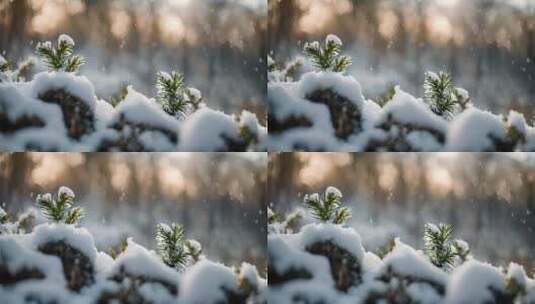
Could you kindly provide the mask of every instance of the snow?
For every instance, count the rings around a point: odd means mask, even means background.
[[[429,262],[426,256],[421,252],[415,250],[411,247],[403,243],[399,239],[395,239],[395,246],[391,252],[387,254],[383,260],[383,268],[386,272],[386,268],[391,267],[395,273],[405,276],[411,276],[446,285],[447,279],[447,274]]]
[[[75,46],[75,42],[74,41],[69,35],[65,34],[61,34],[58,38],[58,44],[66,43],[67,44],[73,46]]]
[[[127,249],[114,260],[106,253],[97,251],[92,237],[87,230],[63,224],[42,224],[35,227],[33,232],[25,234],[0,235],[0,265],[7,267],[8,274],[16,276],[18,281],[10,284],[0,286],[0,299],[7,303],[27,303],[30,298],[37,303],[96,303],[104,293],[115,294],[130,290],[140,295],[145,301],[157,304],[164,303],[182,303],[186,304],[226,302],[226,292],[241,294],[238,284],[239,278],[235,269],[203,258],[199,262],[180,273],[165,265],[156,253],[134,242],[131,238],[127,239]],[[78,292],[68,291],[61,260],[58,256],[42,254],[38,248],[44,243],[62,241],[87,256],[95,271],[93,282]],[[267,281],[259,276],[255,266],[243,262],[240,267],[239,275],[257,287],[260,298],[264,297],[263,293],[267,293]],[[45,277],[33,279],[17,276],[20,271],[37,270]],[[125,278],[119,282],[114,277],[125,273]],[[170,288],[174,287],[179,292],[175,295]],[[141,277],[141,280],[134,280],[128,277]]]
[[[240,267],[240,271],[239,272],[242,277],[249,282],[254,286],[257,286],[266,284],[267,282],[261,279],[255,266],[246,262],[243,262]]]
[[[45,244],[51,242],[57,242],[61,241],[80,251],[83,254],[93,263],[95,262],[97,252],[95,248],[94,240],[91,234],[84,228],[77,228],[72,225],[60,224],[42,224],[35,227],[33,231],[30,235],[30,240],[32,247],[36,249]]]
[[[135,90],[132,86],[128,86],[127,91],[128,92],[125,98],[115,109],[116,113],[109,123],[112,124],[118,121],[121,116],[125,117],[127,121],[139,124],[143,124],[152,127],[161,127],[161,128],[173,131],[177,131],[179,127],[179,122],[171,116],[167,114],[157,102],[152,99],[150,99]]]
[[[499,139],[504,139],[506,135],[505,128],[500,117],[488,112],[473,108],[469,108],[455,118],[449,128],[447,135],[447,150],[459,152],[482,151],[494,150],[494,144],[492,138]]]
[[[527,131],[527,124],[523,114],[513,110],[512,109],[509,113],[507,121],[508,122],[508,126],[513,128],[522,135],[525,135]]]
[[[500,299],[500,295],[514,297],[510,303],[526,303],[535,298],[535,280],[529,278],[521,265],[511,263],[505,273],[502,269],[470,258],[465,262],[454,266],[452,272],[447,272],[433,265],[423,251],[415,249],[396,238],[392,250],[382,258],[362,247],[359,233],[352,228],[344,228],[337,225],[312,223],[304,226],[296,233],[268,232],[269,270],[286,279],[270,286],[269,303],[295,303],[296,298],[307,303],[388,303],[397,303],[395,299],[402,299],[407,302],[456,304],[471,303],[494,303]],[[311,243],[329,241],[355,255],[360,266],[361,280],[345,292],[337,289],[334,283],[342,278],[332,273],[327,256],[310,254],[307,249]],[[514,280],[520,288],[520,293],[512,295],[506,289],[506,280]],[[468,243],[456,239],[458,246],[468,249]],[[429,229],[438,230],[437,225],[426,225]],[[298,275],[305,273],[304,277]]]
[[[194,152],[196,148],[210,152],[230,149],[220,136],[225,136],[238,143],[242,140],[238,129],[242,126],[247,126],[258,141],[248,143],[247,150],[266,150],[267,128],[260,124],[255,114],[245,111],[239,114],[239,121],[235,116],[211,109],[205,106],[182,121],[167,114],[155,100],[137,92],[132,86],[128,87],[127,96],[114,108],[108,101],[96,98],[94,86],[86,77],[64,72],[40,72],[29,82],[0,82],[0,114],[6,116],[12,126],[8,131],[0,131],[0,149],[10,151],[38,150],[43,151],[74,151],[89,152],[103,149],[105,143],[111,143],[110,149],[115,149],[113,143],[118,143],[121,148],[138,147],[138,142],[148,151],[181,151]],[[94,119],[94,131],[92,128],[79,139],[69,138],[61,105],[40,100],[39,96],[51,90],[62,90],[75,97],[88,106],[89,113]],[[148,127],[142,132],[137,132],[142,129],[127,125],[120,130],[114,129],[115,125],[121,118],[133,124]],[[201,98],[202,94],[194,88],[188,88],[189,93],[195,98]],[[32,124],[16,125],[21,119],[31,119]],[[174,135],[178,138],[178,144],[169,138]],[[122,139],[128,140],[128,144],[120,145]],[[127,139],[126,135],[132,135],[134,139]],[[181,142],[180,134],[186,139]]]
[[[311,224],[305,225],[297,235],[298,241],[296,240],[301,248],[304,248],[317,242],[330,241],[341,248],[345,249],[360,261],[364,254],[364,250],[361,244],[361,240],[360,235],[350,228],[346,228],[330,224],[322,223],[320,224]]]
[[[273,267],[278,273],[283,274],[289,271],[296,270],[304,270],[308,272],[312,275],[312,280],[328,286],[334,286],[333,278],[330,275],[330,267],[327,259],[321,256],[311,254],[304,251],[299,245],[298,235],[286,235],[278,234],[276,235],[268,235],[267,247],[269,252],[269,267]]]
[[[69,188],[65,186],[61,186],[58,190],[58,197],[62,197],[64,196],[73,199],[75,198],[75,195],[73,191]]]
[[[63,90],[79,98],[83,102],[92,110],[94,110],[96,101],[95,92],[93,85],[85,76],[78,76],[72,73],[62,72],[57,72],[43,72],[36,74],[32,83],[32,97],[38,99],[41,94],[51,90]]]
[[[297,84],[297,93],[300,98],[305,98],[310,94],[318,90],[325,90],[329,89],[332,90],[341,96],[346,98],[355,104],[358,108],[360,110],[364,101],[361,88],[360,83],[351,76],[346,76],[339,73],[331,72],[325,72],[314,72],[306,73]]]
[[[457,87],[455,89],[458,95],[464,100],[468,100],[470,97],[468,91],[463,88]]]
[[[526,287],[527,283],[527,276],[523,266],[520,265],[516,263],[512,262],[513,263],[510,263],[508,268],[507,271],[507,278],[514,280],[518,285],[522,287]]]
[[[326,38],[326,44],[333,43],[337,45],[343,46],[341,45],[343,45],[342,41],[337,35],[333,34],[328,34]]]
[[[325,191],[325,196],[328,197],[333,197],[342,198],[343,196],[340,190],[335,187],[331,186],[329,186]]]
[[[224,265],[207,260],[201,260],[190,268],[188,272],[180,279],[180,291],[181,299],[186,303],[196,304],[209,303],[226,303],[226,297],[223,288],[229,291],[233,291],[237,290],[237,284],[232,270]],[[199,286],[203,286],[203,288],[199,288]]]
[[[198,89],[189,87],[188,90],[189,94],[196,100],[198,100],[202,99],[202,94]]]
[[[17,243],[13,236],[0,236],[0,265],[5,265],[12,275],[24,270],[37,270],[45,276],[45,279],[60,285],[65,285],[65,280],[62,273],[62,266],[60,260],[56,257],[42,254],[38,252],[32,251],[24,247]],[[37,281],[42,279],[33,279]]]
[[[239,140],[239,130],[233,118],[222,112],[205,107],[200,109],[185,119],[180,132],[180,140],[181,150],[194,151],[214,151],[225,150],[227,145],[222,135],[230,139]]]
[[[395,86],[395,94],[392,100],[386,104],[378,120],[377,124],[385,122],[390,118],[399,123],[415,126],[416,127],[429,129],[445,133],[448,127],[446,121],[442,118],[434,114],[422,101],[415,98],[411,95],[401,90],[400,86]]]
[[[123,270],[130,275],[147,277],[145,278],[160,279],[169,282],[177,282],[178,274],[176,271],[162,263],[158,255],[154,252],[148,250],[142,246],[134,242],[132,238],[127,238],[127,249],[117,257],[113,266],[110,270],[110,274],[114,274],[120,272],[122,268]]]
[[[308,151],[349,151],[353,152],[372,151],[397,151],[402,152],[407,150],[431,152],[444,151],[494,151],[498,150],[523,151],[535,151],[535,128],[527,124],[525,118],[519,112],[511,111],[505,124],[502,117],[477,108],[470,103],[470,94],[464,89],[456,86],[455,90],[467,109],[458,108],[453,119],[449,121],[434,113],[424,101],[402,90],[400,86],[396,86],[393,98],[382,107],[362,95],[362,88],[358,80],[365,80],[366,75],[349,76],[331,72],[306,72],[297,80],[269,80],[268,85],[268,95],[269,115],[280,124],[280,129],[268,135],[268,150],[281,152],[301,150]],[[358,107],[361,115],[360,128],[355,129],[352,134],[343,140],[335,136],[329,110],[325,105],[307,100],[307,96],[319,90],[329,90],[338,95],[348,99]],[[506,126],[514,127],[522,136],[518,142],[511,141],[506,131]],[[291,118],[307,122],[311,125],[299,125],[286,122]],[[313,47],[320,46],[318,42],[306,44]],[[430,77],[438,78],[437,73],[429,72]],[[333,37],[329,37],[333,41],[337,40]]]
[[[446,303],[466,304],[489,303],[495,302],[491,288],[497,291],[503,291],[506,286],[499,270],[490,265],[474,260],[470,260],[465,263],[453,271],[451,275],[446,294]]]

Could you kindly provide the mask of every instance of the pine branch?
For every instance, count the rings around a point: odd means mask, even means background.
[[[169,266],[174,268],[178,271],[183,271],[186,266],[199,260],[199,258],[202,252],[202,247],[196,240],[184,240],[184,231],[181,225],[174,223],[170,226],[166,224],[161,223],[156,226],[156,238],[158,254],[160,255],[164,263]]]
[[[9,221],[9,217],[6,211],[1,207],[0,208],[0,224],[5,224]]]
[[[450,225],[444,224],[435,225],[428,222],[425,226],[424,230],[425,254],[429,257],[431,262],[436,266],[445,270],[450,270],[453,266],[456,253],[452,244],[451,237],[453,229]]]
[[[194,111],[198,108],[202,100],[202,95],[197,89],[185,87],[184,80],[184,76],[180,73],[172,70],[171,74],[164,72],[158,72],[156,81],[157,95],[157,99],[167,113],[178,118],[181,118]]]
[[[1,55],[0,56],[0,72],[7,72],[9,69],[10,65],[8,61]]]
[[[343,72],[353,63],[350,57],[345,55],[341,55],[342,41],[334,35],[328,35],[325,40],[325,42],[322,46],[319,42],[315,41],[311,43],[306,43],[303,50],[304,55],[310,60],[315,67],[323,71],[339,72]]]
[[[451,77],[448,73],[440,72],[437,74],[432,72],[428,72],[425,74],[424,87],[424,97],[430,108],[434,113],[447,119],[451,119],[454,115],[456,110],[459,109],[463,110],[466,108],[469,101],[466,91],[453,86]]]
[[[83,56],[73,54],[73,50],[75,45],[73,39],[66,35],[60,35],[58,38],[57,45],[53,46],[51,42],[37,43],[36,52],[41,58],[48,68],[55,71],[75,72],[86,62]]]
[[[310,195],[305,195],[304,200],[305,205],[309,210],[314,218],[323,222],[329,222],[335,224],[344,224],[351,216],[351,211],[346,207],[342,207],[342,203],[341,201],[342,195],[340,191],[333,187],[328,187],[322,197],[317,193]]]
[[[71,189],[63,186],[58,189],[58,193],[56,197],[54,197],[49,193],[37,195],[36,204],[47,219],[57,223],[74,224],[78,223],[84,216],[84,213],[82,207],[74,207],[73,203],[75,196]]]
[[[279,64],[270,56],[268,56],[268,82],[289,82],[293,81],[299,69],[303,64],[302,58],[299,58],[284,64]]]

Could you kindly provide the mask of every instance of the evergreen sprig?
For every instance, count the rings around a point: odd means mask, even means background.
[[[167,113],[173,116],[180,118],[197,109],[202,101],[202,97],[198,89],[186,87],[184,81],[184,77],[180,72],[172,71],[170,74],[165,72],[158,72],[156,81],[157,95],[157,99]]]
[[[310,43],[306,43],[303,50],[304,55],[310,60],[315,67],[323,71],[344,72],[352,63],[352,58],[346,55],[341,55],[342,45],[343,47],[342,41],[337,37],[333,35],[328,35],[323,46],[317,41]]]
[[[468,100],[464,101],[458,90],[453,85],[451,76],[447,73],[442,71],[438,73],[428,72],[425,75],[424,86],[424,97],[430,108],[435,114],[450,119],[454,116],[457,107],[465,108],[465,104]]]
[[[32,57],[18,63],[16,69],[12,70],[12,64],[1,55],[0,56],[0,82],[16,82],[25,80],[24,75],[28,73],[31,68],[35,65],[35,61]]]
[[[316,193],[311,195],[305,195],[304,200],[305,205],[310,211],[313,217],[323,222],[329,222],[335,224],[344,224],[351,216],[351,212],[348,207],[343,207],[341,201],[342,195],[340,191],[333,187],[328,187],[325,191],[324,195],[320,197],[320,195]]]
[[[74,224],[78,223],[84,216],[84,212],[82,208],[77,206],[73,206],[75,196],[72,190],[64,186],[59,188],[57,196],[53,197],[50,193],[43,194],[38,195],[35,202],[45,217],[50,220],[57,223]]]
[[[5,210],[1,207],[0,208],[0,224],[4,224],[8,223],[9,219],[9,216]]]
[[[48,41],[43,43],[38,43],[36,49],[37,54],[38,54],[49,68],[56,71],[75,72],[85,63],[84,57],[79,55],[74,55],[73,50],[75,45],[73,40],[68,35],[60,35],[56,46],[52,45],[52,43]]]
[[[8,61],[1,55],[0,56],[0,72],[7,72],[9,69],[10,65]]]
[[[156,226],[156,236],[157,250],[163,261],[167,265],[174,268],[179,271],[183,271],[188,264],[198,261],[202,252],[202,247],[196,240],[185,240],[183,227],[180,224],[172,223],[171,226],[161,223]]]
[[[424,248],[426,254],[434,265],[447,271],[451,270],[456,265],[456,259],[461,260],[458,262],[463,263],[468,258],[470,251],[468,244],[461,240],[452,240],[453,229],[451,225],[441,223],[438,226],[427,222],[424,229],[424,241],[425,245]]]
[[[268,55],[268,63],[267,67],[268,73],[268,82],[289,82],[293,81],[298,71],[303,64],[303,61],[300,57],[294,60],[283,64],[278,64],[272,57]]]

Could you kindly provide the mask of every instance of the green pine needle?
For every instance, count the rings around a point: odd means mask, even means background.
[[[73,207],[74,195],[71,190],[65,187],[60,187],[60,188],[56,197],[54,197],[49,193],[37,196],[36,201],[37,206],[48,220],[58,223],[71,224],[76,224],[85,216],[82,207]]]
[[[352,64],[352,60],[349,56],[341,55],[342,43],[336,36],[328,35],[323,45],[316,41],[311,43],[306,43],[303,50],[304,55],[310,60],[315,67],[323,71],[339,72],[343,72]]]
[[[466,242],[459,240],[451,240],[453,230],[452,226],[442,223],[437,226],[433,224],[429,223],[425,225],[424,232],[425,252],[426,254],[434,265],[447,271],[449,271],[456,265],[456,258],[460,259],[461,263],[467,260],[470,253],[470,250]]]
[[[5,210],[1,207],[0,208],[0,224],[6,224],[9,220],[9,216]]]
[[[456,106],[461,102],[454,86],[453,87],[451,76],[445,72],[440,72],[437,74],[430,72],[425,73],[424,88],[424,98],[434,113],[445,118],[450,119],[454,116]]]
[[[351,217],[351,213],[348,207],[343,207],[341,201],[342,195],[339,190],[333,187],[328,187],[321,198],[319,194],[305,195],[304,202],[305,205],[309,210],[314,218],[320,221],[336,224],[343,224]]]
[[[86,62],[83,56],[73,54],[74,44],[70,38],[66,39],[62,36],[60,36],[57,44],[55,47],[51,42],[37,43],[36,51],[48,68],[55,71],[75,72]]]
[[[178,271],[182,271],[192,262],[197,262],[202,252],[202,248],[200,244],[193,240],[184,240],[184,232],[183,228],[180,224],[172,223],[171,226],[161,223],[156,226],[156,240],[158,253],[161,257],[164,263],[170,267],[174,268]]]
[[[187,115],[187,113],[197,109],[202,99],[199,94],[194,94],[195,89],[186,87],[184,81],[184,76],[180,73],[173,70],[170,74],[165,72],[158,72],[156,81],[157,95],[157,100],[162,106],[165,112],[166,112],[170,115],[181,118]]]

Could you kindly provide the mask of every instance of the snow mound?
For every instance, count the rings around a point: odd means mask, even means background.
[[[32,97],[38,98],[49,91],[54,90],[63,90],[68,93],[69,93],[78,98],[83,102],[92,110],[94,110],[96,101],[95,89],[90,81],[85,76],[78,76],[72,73],[62,72],[43,72],[38,74],[37,74],[32,82]]]
[[[446,302],[451,303],[466,304],[471,303],[475,304],[480,303],[496,303],[496,293],[503,293],[505,289],[505,282],[499,270],[490,265],[473,260],[465,263],[453,271],[447,289]]]
[[[36,249],[48,243],[57,242],[63,242],[78,250],[88,258],[93,264],[95,261],[97,252],[95,248],[94,240],[91,234],[84,228],[77,228],[71,225],[59,224],[42,224],[35,227],[34,231],[30,234],[32,247]]]
[[[449,128],[447,136],[447,149],[450,151],[464,152],[490,151],[503,150],[499,147],[504,144],[506,137],[506,130],[501,118],[491,113],[474,108],[470,108],[455,118]]]
[[[171,268],[163,264],[157,254],[148,250],[142,246],[134,242],[132,238],[128,238],[127,241],[127,247],[125,251],[118,256],[109,272],[111,276],[120,272],[124,272],[133,276],[140,276],[151,279],[160,279],[169,282],[178,282],[177,273]]]
[[[182,127],[180,131],[181,146],[181,150],[202,151],[242,151],[244,144],[240,138],[238,126],[232,117],[225,114],[225,113],[204,107],[200,109],[185,119]]]
[[[227,303],[229,297],[236,296],[237,292],[237,283],[232,270],[224,265],[206,260],[202,260],[190,268],[188,272],[181,278],[180,285],[180,289],[181,299],[187,303],[196,304]],[[204,286],[202,289],[198,286]]]
[[[418,279],[425,280],[438,284],[445,285],[447,282],[447,277],[446,273],[430,263],[426,256],[422,253],[415,250],[411,247],[403,243],[399,239],[395,239],[395,246],[392,251],[385,256],[383,260],[383,271],[390,269],[397,274],[406,277],[410,277]]]
[[[259,276],[255,266],[243,262],[239,272],[232,268],[204,259],[180,273],[166,265],[157,254],[128,238],[126,250],[118,255],[115,260],[107,254],[96,250],[92,235],[85,229],[63,224],[40,224],[29,234],[12,234],[0,236],[0,298],[3,303],[56,303],[60,304],[77,303],[152,303],[156,304],[179,303],[189,304],[232,303],[266,303],[267,291],[267,281]],[[61,189],[62,193],[70,195],[68,189]]]
[[[164,112],[161,106],[153,100],[148,98],[140,93],[134,90],[132,86],[127,87],[128,92],[124,100],[119,104],[115,110],[116,113],[109,123],[112,124],[117,123],[120,119],[122,117],[128,121],[137,124],[143,125],[157,129],[160,129],[176,131],[179,127],[179,122],[165,112]]]
[[[453,304],[476,303],[531,303],[535,297],[535,281],[527,276],[523,268],[519,265],[511,263],[505,274],[501,269],[478,261],[470,257],[467,261],[455,265],[451,273],[434,265],[424,253],[396,239],[390,248],[379,252],[380,256],[372,252],[367,252],[360,244],[361,236],[353,229],[325,223],[304,225],[298,233],[268,231],[269,282],[270,288],[268,303],[424,303],[428,304],[441,303]]]
[[[245,111],[236,116],[213,110],[205,106],[190,115],[184,120],[167,114],[158,102],[128,87],[126,96],[115,108],[108,102],[96,97],[93,84],[85,77],[65,72],[43,72],[35,75],[32,81],[24,82],[0,82],[0,149],[8,151],[36,150],[41,151],[79,151],[83,152],[106,151],[123,151],[132,152],[155,151],[185,151],[190,152],[205,151],[209,152],[222,151],[266,151],[267,129],[261,125],[255,114]],[[189,92],[198,97],[201,93],[190,87]],[[64,41],[69,42],[68,36],[60,36]],[[181,135],[185,139],[181,143]]]

